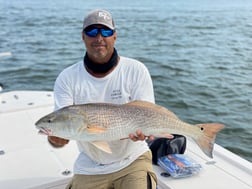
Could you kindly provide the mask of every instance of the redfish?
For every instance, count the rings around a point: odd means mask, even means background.
[[[210,123],[193,125],[180,120],[174,113],[163,107],[149,102],[141,101],[134,101],[129,103],[120,105],[116,104],[102,103],[96,103],[77,105],[73,105],[62,108],[43,117],[35,123],[36,127],[43,133],[49,135],[69,139],[90,142],[100,149],[110,153],[109,146],[106,146],[106,141],[113,141],[122,139],[128,137],[130,133],[134,133],[138,130],[140,130],[147,136],[153,135],[154,136],[161,136],[168,133],[184,135],[192,138],[206,155],[212,158],[213,157],[212,153],[216,135],[220,130],[224,128],[224,124],[214,123]]]

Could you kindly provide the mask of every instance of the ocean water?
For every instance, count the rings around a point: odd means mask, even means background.
[[[146,0],[129,0],[125,1],[111,0],[88,1],[80,0],[22,0],[0,0],[0,52],[11,52],[12,56],[0,57],[0,82],[4,87],[4,91],[19,90],[52,90],[54,81],[57,76],[62,69],[82,59],[85,49],[81,39],[82,21],[85,14],[92,9],[101,8],[109,10],[114,16],[118,35],[116,47],[120,55],[135,58],[143,62],[149,69],[153,79],[156,101],[157,103],[166,107],[177,114],[180,119],[193,124],[208,122],[220,122],[227,126],[217,135],[216,142],[235,153],[252,162],[252,150],[251,146],[252,138],[252,38],[252,0],[178,0],[174,1],[168,0],[158,0],[154,1]]]

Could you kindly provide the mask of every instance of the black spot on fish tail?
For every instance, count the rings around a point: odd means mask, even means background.
[[[210,123],[206,124],[199,124],[195,126],[199,127],[203,134],[196,138],[194,138],[195,142],[198,144],[201,149],[207,156],[211,158],[213,157],[212,153],[215,141],[216,136],[219,131],[224,128],[224,126],[223,124],[215,123]]]

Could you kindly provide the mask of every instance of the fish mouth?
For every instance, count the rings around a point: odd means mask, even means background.
[[[50,136],[53,136],[53,134],[52,130],[47,128],[41,127],[40,126],[38,133],[38,134]]]

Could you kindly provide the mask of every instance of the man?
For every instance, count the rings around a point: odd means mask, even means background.
[[[62,71],[56,80],[54,88],[55,100],[55,109],[74,104],[79,104],[99,102],[122,104],[135,100],[142,100],[154,102],[154,98],[152,81],[148,70],[142,63],[136,60],[124,57],[118,55],[114,47],[117,37],[114,21],[110,13],[104,10],[96,10],[91,12],[85,17],[83,25],[82,38],[86,48],[86,53],[83,60],[69,67]],[[69,189],[113,189],[145,189],[150,188],[155,189],[157,180],[152,168],[152,161],[151,153],[145,141],[144,133],[138,130],[135,134],[129,133],[129,139],[108,142],[113,153],[109,154],[96,148],[88,142],[77,141],[80,153],[74,165],[74,175],[71,181],[67,187]],[[68,143],[68,140],[50,136],[48,139],[51,144],[58,147],[63,146]]]

